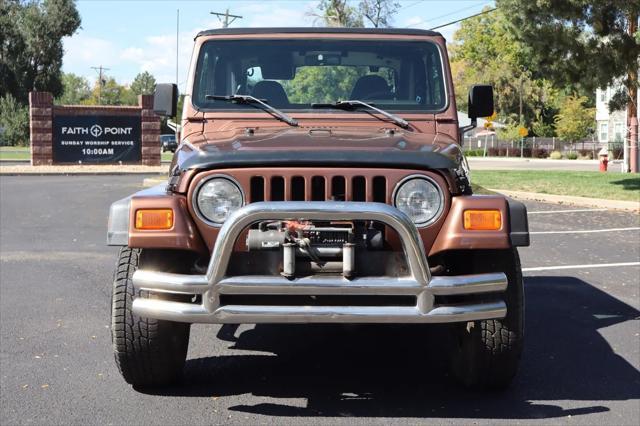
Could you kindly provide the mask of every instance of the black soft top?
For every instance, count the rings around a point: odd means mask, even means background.
[[[333,27],[255,27],[253,28],[227,28],[206,30],[198,33],[196,37],[212,35],[233,35],[256,34],[289,33],[311,33],[315,34],[330,33],[345,33],[368,34],[383,34],[406,35],[431,36],[440,36],[440,32],[420,29],[398,28],[355,28]]]

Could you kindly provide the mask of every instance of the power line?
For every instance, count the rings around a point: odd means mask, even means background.
[[[227,8],[225,12],[226,13],[214,12],[210,12],[210,14],[215,15],[216,15],[223,25],[223,28],[226,28],[237,19],[242,19],[243,17],[242,16],[229,14],[229,9]],[[230,22],[229,18],[233,18]],[[224,16],[224,20],[222,19]]]
[[[458,23],[472,18],[492,12],[496,10],[497,10],[497,8],[493,8],[473,15],[468,16],[464,18],[453,21],[445,24],[439,25],[435,27],[429,28],[429,30],[434,30]]]
[[[484,7],[490,1],[484,1],[484,2],[465,7],[436,17],[423,20],[414,24],[408,25],[407,28],[413,27],[417,25],[421,25],[426,23],[429,22],[436,21],[442,18],[456,14],[463,11],[466,11],[473,8],[480,6]]]

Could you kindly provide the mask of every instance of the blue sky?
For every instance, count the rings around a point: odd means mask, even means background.
[[[62,70],[84,76],[92,82],[98,73],[90,67],[101,65],[109,69],[107,75],[115,77],[120,83],[129,83],[141,71],[150,71],[158,82],[174,82],[176,70],[176,10],[180,9],[179,54],[179,85],[183,91],[194,36],[199,30],[222,27],[220,21],[208,12],[230,9],[230,13],[242,15],[243,19],[233,22],[233,27],[314,26],[314,18],[308,14],[315,9],[318,0],[208,0],[204,1],[100,0],[77,0],[77,6],[82,19],[81,29],[71,37],[64,39],[65,53]],[[492,6],[494,2],[489,0],[400,0],[401,9],[392,23],[396,27],[429,28],[479,12],[486,6]],[[449,40],[457,26],[453,25],[439,30]],[[350,0],[356,5],[359,0]]]

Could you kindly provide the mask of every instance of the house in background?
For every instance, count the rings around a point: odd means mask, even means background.
[[[605,89],[598,89],[596,92],[596,124],[597,140],[602,143],[618,143],[622,144],[627,136],[627,114],[626,110],[622,110],[609,112],[608,103],[616,90],[610,87]]]

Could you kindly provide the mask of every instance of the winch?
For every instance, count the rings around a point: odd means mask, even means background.
[[[296,257],[304,257],[317,265],[321,270],[329,263],[329,259],[342,258],[342,274],[347,278],[353,277],[355,270],[355,251],[357,246],[366,249],[381,249],[383,245],[383,237],[381,231],[373,227],[373,223],[368,223],[340,222],[329,222],[291,221],[267,221],[258,223],[258,228],[249,230],[246,243],[249,251],[266,250],[283,250],[283,260],[282,275],[291,279],[295,276],[296,264]]]

